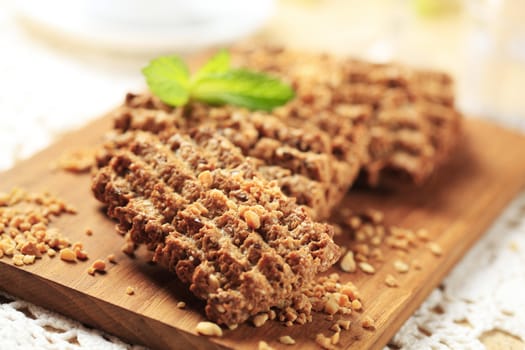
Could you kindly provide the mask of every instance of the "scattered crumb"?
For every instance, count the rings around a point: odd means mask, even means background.
[[[428,230],[423,228],[416,231],[416,236],[422,241],[426,242],[430,240],[430,236]]]
[[[252,322],[255,327],[259,327],[263,326],[266,322],[268,320],[269,316],[267,313],[262,313],[253,317]]]
[[[222,329],[215,323],[207,321],[203,321],[198,323],[195,329],[197,333],[206,336],[212,336],[221,337],[223,334]]]
[[[339,320],[337,321],[337,325],[338,325],[345,330],[348,330],[350,328],[351,322],[350,320]]]
[[[69,205],[47,192],[39,193],[30,193],[19,188],[15,188],[8,193],[0,193],[0,258],[6,257],[12,259],[14,264],[18,266],[34,264],[46,254],[50,257],[55,256],[57,251],[61,251],[71,246],[69,240],[61,235],[57,229],[49,227],[53,219],[65,213],[73,214],[77,212]],[[62,253],[64,261],[75,261],[74,252],[66,250]]]
[[[335,332],[339,332],[341,331],[341,327],[338,323],[334,323],[330,328],[330,330],[334,331]]]
[[[85,173],[89,171],[95,164],[95,155],[96,151],[95,147],[90,149],[81,149],[67,152],[61,155],[57,162],[56,166],[57,168],[76,173]]]
[[[364,272],[368,274],[374,274],[375,272],[375,268],[370,264],[366,262],[360,262],[358,265],[360,269]]]
[[[400,273],[405,273],[409,271],[409,265],[401,260],[395,260],[393,264],[396,271]]]
[[[288,335],[283,336],[279,337],[279,342],[286,345],[294,345],[296,343],[294,339],[290,336]]]
[[[355,272],[356,270],[356,263],[354,259],[354,254],[351,250],[345,254],[341,260],[340,265],[341,270],[345,272]]]
[[[394,288],[399,286],[399,282],[397,280],[393,275],[389,274],[388,274],[385,279],[385,284],[389,287]]]
[[[129,286],[126,289],[126,293],[127,295],[131,295],[135,294],[135,291],[133,287]]]
[[[104,272],[106,268],[106,265],[104,261],[99,259],[95,261],[94,261],[91,267],[92,268],[96,271],[99,272]]]
[[[186,307],[186,303],[183,301],[179,301],[176,306],[178,307],[176,308],[183,309]]]
[[[331,338],[331,343],[334,345],[338,344],[340,339],[340,332],[337,332],[333,334]]]
[[[62,248],[59,253],[60,259],[69,262],[75,262],[76,260],[76,255],[74,251],[70,248]]]
[[[93,232],[91,228],[86,228],[85,233],[87,236],[92,236],[93,234]]]
[[[366,315],[363,318],[362,322],[361,324],[364,329],[374,330],[376,326],[375,327],[375,322],[370,316]]]
[[[259,341],[258,346],[258,350],[274,350],[274,348],[269,345],[269,344],[264,341]]]
[[[332,346],[331,338],[330,337],[326,337],[324,334],[320,333],[319,332],[316,336],[315,340],[317,344],[321,346],[324,349],[329,350],[334,349],[333,344]]]
[[[110,263],[115,264],[116,264],[116,258],[115,254],[109,254],[107,257],[107,259]]]
[[[89,267],[87,270],[87,273],[93,276],[95,273],[95,269],[93,267]]]
[[[440,245],[438,243],[434,242],[429,242],[427,245],[428,247],[435,256],[441,256],[442,254],[442,249]]]
[[[362,310],[362,304],[358,299],[354,299],[351,303],[352,307],[352,309],[357,311]]]

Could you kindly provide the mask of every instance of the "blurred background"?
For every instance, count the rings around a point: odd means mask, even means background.
[[[397,61],[415,66],[445,70],[456,78],[458,105],[467,114],[520,124],[525,118],[525,100],[522,96],[525,85],[525,0],[329,0],[192,0],[46,0],[0,0],[0,136],[0,148],[14,154],[14,159],[22,158],[47,144],[54,135],[67,129],[81,125],[121,102],[125,92],[145,89],[140,70],[150,59],[162,53],[189,54],[246,40],[281,44],[305,50],[329,52],[340,55],[350,55],[375,61]],[[36,127],[31,133],[19,127],[21,119]],[[2,159],[0,169],[9,166],[13,160]],[[30,138],[31,142],[13,142]]]

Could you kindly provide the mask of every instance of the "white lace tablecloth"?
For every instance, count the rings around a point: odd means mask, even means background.
[[[77,50],[73,53],[66,47],[47,41],[38,41],[18,25],[9,13],[0,9],[0,169],[8,169],[19,159],[27,157],[48,145],[57,134],[80,126],[118,104],[127,91],[144,89],[142,79],[138,73],[146,58],[131,60],[124,57],[110,59]],[[507,334],[507,338],[525,340],[525,194],[521,194],[467,255],[398,332],[389,345],[391,349],[484,349],[483,335],[498,330]],[[87,328],[77,322],[0,292],[0,349],[123,349],[136,348],[100,331]],[[511,125],[525,131],[525,124],[517,118]]]

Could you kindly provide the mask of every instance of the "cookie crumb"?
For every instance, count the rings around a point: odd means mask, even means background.
[[[126,293],[127,295],[131,295],[135,294],[135,291],[133,287],[129,286],[126,289]]]

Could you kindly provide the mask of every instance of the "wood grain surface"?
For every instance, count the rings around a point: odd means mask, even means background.
[[[332,322],[326,320],[326,315],[316,315],[310,324],[288,328],[276,322],[270,322],[258,329],[246,323],[233,331],[226,330],[223,338],[209,338],[196,335],[194,328],[203,319],[203,303],[192,297],[173,275],[148,262],[149,253],[141,249],[133,260],[120,251],[124,239],[114,231],[114,223],[105,217],[100,205],[90,193],[90,176],[73,174],[52,169],[51,165],[64,151],[101,143],[104,132],[110,128],[111,118],[104,117],[77,131],[65,136],[52,146],[0,176],[0,191],[7,191],[16,185],[32,191],[47,190],[77,207],[79,214],[62,216],[55,223],[72,241],[82,241],[91,258],[85,263],[66,263],[57,258],[44,257],[31,266],[15,267],[7,257],[0,259],[0,289],[121,337],[131,342],[143,344],[155,349],[215,349],[219,348],[256,349],[259,340],[264,340],[277,349],[290,349],[276,340],[282,335],[290,335],[297,340],[297,349],[319,348],[314,341],[316,333],[333,334],[328,329]],[[334,266],[333,271],[340,272],[343,281],[351,280],[358,286],[363,297],[364,313],[353,313],[351,330],[341,333],[340,349],[381,349],[467,250],[484,232],[505,206],[525,186],[525,137],[479,120],[467,119],[464,124],[464,136],[452,160],[423,188],[400,193],[374,192],[363,190],[351,191],[339,208],[374,208],[384,210],[387,223],[413,229],[426,228],[443,249],[443,255],[437,258],[423,243],[401,258],[409,262],[419,259],[422,270],[411,268],[408,273],[398,274],[391,262],[399,257],[399,253],[384,247],[385,263],[376,266],[377,271],[373,276],[360,273],[343,273]],[[110,264],[106,274],[93,276],[85,273],[91,262],[98,258],[105,259],[111,252],[117,256],[117,265]],[[364,315],[372,316],[376,323],[376,331],[363,330],[359,320]],[[394,274],[401,284],[398,288],[387,288],[384,282],[386,274]],[[176,308],[177,301],[186,301],[187,309]],[[129,285],[135,289],[134,296],[124,293]],[[86,227],[95,233],[90,237],[85,234]]]

